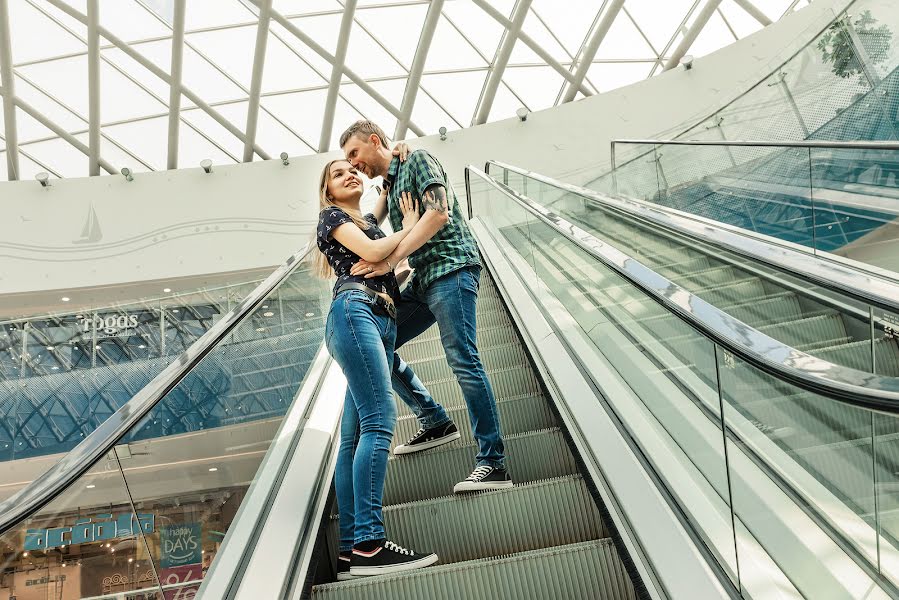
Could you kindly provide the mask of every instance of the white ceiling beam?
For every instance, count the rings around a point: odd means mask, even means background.
[[[734,3],[741,7],[745,11],[749,14],[765,27],[772,24],[772,20],[749,0],[734,0]]]
[[[603,16],[586,45],[579,59],[577,69],[574,75],[574,80],[568,87],[562,99],[563,104],[574,100],[579,88],[585,77],[601,44],[624,5],[624,0],[612,0]]]
[[[179,147],[181,94],[183,67],[184,39],[186,15],[186,0],[175,0],[172,26],[171,71],[170,93],[169,97],[167,165],[167,169],[176,169],[178,165],[178,151]]]
[[[89,176],[100,176],[100,170],[99,162],[101,137],[100,132],[101,117],[100,112],[100,66],[99,11],[99,0],[87,0],[87,13],[88,29],[87,33],[88,55],[89,119],[89,157],[88,172]]]
[[[679,44],[675,49],[664,67],[665,71],[669,70],[678,65],[681,58],[685,56],[696,39],[715,12],[720,4],[722,0],[709,0],[699,13]]]
[[[98,27],[99,33],[123,52],[159,78],[166,84],[171,85],[171,76],[167,73],[101,25]],[[182,94],[241,141],[245,141],[244,133],[221,115],[189,88],[182,86]],[[86,24],[86,16],[74,9],[62,0],[44,0],[82,23]],[[255,144],[254,151],[266,160],[271,157]]]
[[[555,70],[566,80],[570,82],[574,82],[574,75],[560,63],[532,38],[521,30],[516,37],[525,44],[549,66]],[[501,13],[486,0],[472,0],[472,2],[483,10],[496,21],[504,26],[508,31],[512,26],[512,22]],[[577,89],[586,95],[590,95],[590,91],[582,82]]]
[[[322,58],[333,65],[336,58],[310,37],[304,33],[293,23],[277,11],[272,10],[272,18],[283,27]],[[343,73],[354,83],[398,119],[402,116],[401,110],[395,106],[380,94],[361,77],[344,65]],[[419,137],[426,135],[423,130],[410,122],[409,127]],[[261,0],[247,0],[258,7]]]
[[[355,18],[357,0],[347,0],[344,5],[335,58],[332,68],[319,142],[318,152],[328,152],[333,128],[337,102],[339,93],[350,35]]]
[[[472,125],[484,124],[488,118],[497,92],[515,44],[518,40],[525,19],[529,11],[532,0],[518,0],[513,10],[512,18],[506,30],[489,74]]]
[[[91,154],[90,148],[81,142],[67,131],[48,118],[48,117],[33,107],[22,99],[17,97],[15,100],[15,105],[64,140],[89,157]],[[101,157],[98,157],[98,164],[111,175],[117,172],[115,168]]]
[[[0,0],[0,83],[2,83],[3,91],[4,136],[6,143],[7,177],[9,181],[19,180],[19,155],[15,103],[15,89],[12,62],[8,6],[7,0]]]
[[[245,130],[246,135],[243,158],[243,162],[252,162],[258,121],[259,107],[266,52],[271,18],[272,0],[263,0],[260,6],[254,54],[254,60],[249,93],[249,100],[247,116],[247,122]]]
[[[406,84],[401,108],[402,114],[397,123],[394,138],[396,140],[405,139],[421,80],[422,75],[436,27],[440,19],[444,0],[433,0],[429,6]]]

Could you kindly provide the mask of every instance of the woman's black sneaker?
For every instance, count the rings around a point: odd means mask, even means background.
[[[401,547],[385,539],[366,545],[361,545],[354,547],[350,572],[351,576],[372,576],[400,572],[430,566],[438,561],[438,556],[434,553],[422,555]]]
[[[346,581],[356,578],[350,574],[351,560],[352,552],[340,552],[338,557],[337,570],[337,581]]]
[[[406,444],[399,445],[393,449],[394,455],[400,455],[413,453],[434,448],[453,441],[459,439],[461,436],[455,424],[451,421],[447,423],[434,428],[428,429],[421,428]]]
[[[512,487],[513,483],[510,476],[505,468],[497,468],[489,466],[477,466],[469,477],[455,485],[453,489],[454,493],[500,489]]]

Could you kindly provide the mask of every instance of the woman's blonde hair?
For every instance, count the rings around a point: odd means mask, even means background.
[[[336,205],[330,197],[328,190],[328,186],[331,180],[330,169],[332,165],[338,162],[349,162],[344,159],[335,159],[326,164],[321,174],[319,189],[319,214],[327,208],[336,207],[344,211],[360,229],[367,230],[371,224],[365,220],[360,210],[355,210]],[[323,279],[331,279],[335,274],[323,252],[311,252],[312,260],[312,274]],[[316,232],[313,232],[313,244],[316,239]]]

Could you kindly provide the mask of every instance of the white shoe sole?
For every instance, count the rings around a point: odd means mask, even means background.
[[[394,448],[393,455],[401,455],[414,453],[434,448],[461,438],[461,433],[457,431],[453,434],[414,446],[400,445]]]
[[[504,489],[514,487],[513,481],[489,483],[475,483],[464,481],[455,485],[453,489],[454,493],[472,492],[490,490]]]
[[[351,575],[359,577],[376,576],[407,571],[425,567],[432,565],[439,560],[438,556],[432,553],[417,560],[400,564],[376,567],[351,567]]]

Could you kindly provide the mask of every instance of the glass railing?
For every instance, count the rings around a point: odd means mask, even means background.
[[[775,253],[778,265],[766,263],[768,256],[752,257],[756,249],[748,244],[739,252],[731,249],[748,241],[740,235],[719,238],[731,246],[723,246],[707,235],[710,228],[703,226],[677,230],[689,221],[672,216],[666,220],[655,220],[659,213],[633,203],[621,202],[594,192],[500,163],[492,162],[488,166],[490,176],[517,193],[547,208],[600,239],[608,242],[683,288],[780,342],[831,362],[866,372],[899,377],[899,286],[888,280],[876,279],[848,268],[837,269],[815,259],[787,251]],[[812,278],[812,268],[818,268],[828,280]]]
[[[620,374],[633,395],[609,396],[610,405],[650,462],[688,523],[720,568],[745,597],[766,597],[776,589],[797,591],[804,597],[863,597],[874,580],[894,594],[899,578],[899,541],[895,515],[895,489],[899,455],[895,432],[899,429],[899,379],[878,376],[835,365],[785,345],[729,315],[554,212],[510,189],[519,186],[532,196],[539,193],[535,183],[509,171],[509,188],[469,167],[469,196],[474,212],[515,261],[538,301],[560,303],[574,320],[578,337],[588,341]]]
[[[0,323],[0,462],[30,460],[29,478],[39,474],[38,465],[45,467],[73,448],[245,298],[260,282],[252,282],[199,290],[89,311],[47,315]],[[285,283],[276,295],[250,317],[257,326],[286,336],[289,323],[306,323],[308,314],[321,319],[321,287],[307,279],[297,278]],[[210,378],[204,391],[211,408],[223,394],[239,392],[223,378]],[[173,415],[173,419],[184,429],[189,429],[188,415]],[[238,343],[239,335],[231,343]]]
[[[899,142],[768,142],[616,140],[615,144],[637,147],[640,157],[615,170],[613,194],[642,200],[720,222],[807,249],[816,255],[846,259],[896,274],[899,268],[899,193]]]
[[[321,346],[329,293],[325,282],[314,279],[295,257],[283,268],[284,277],[263,295],[252,296],[223,316],[208,332],[143,387],[126,378],[111,378],[112,385],[127,391],[129,401],[43,475],[30,471],[33,458],[8,463],[0,490],[0,521],[4,522],[0,551],[4,575],[0,584],[0,596],[8,592],[11,597],[168,599],[193,597],[233,521],[250,486],[260,477],[259,467]],[[48,435],[55,430],[54,414],[42,415]],[[83,398],[82,390],[74,388],[68,394]],[[134,360],[134,372],[143,368]]]

